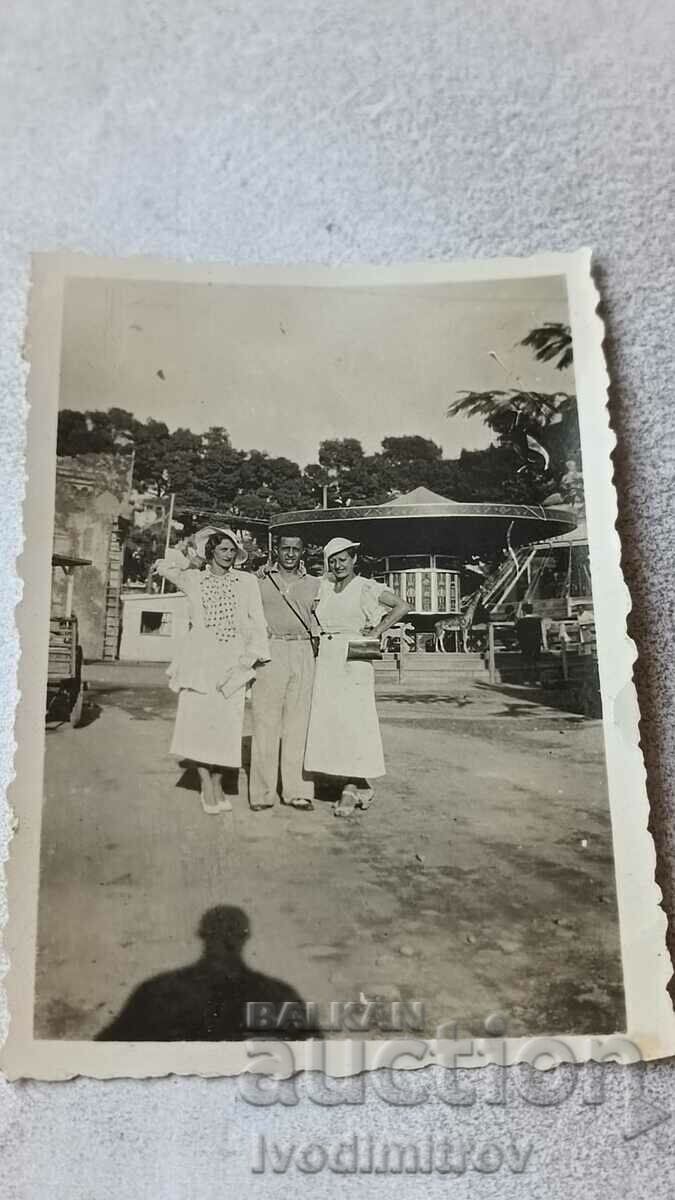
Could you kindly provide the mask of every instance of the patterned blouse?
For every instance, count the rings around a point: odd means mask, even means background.
[[[214,630],[218,642],[226,642],[234,640],[237,636],[236,621],[236,602],[230,570],[223,575],[216,575],[207,568],[201,573],[200,587],[205,626]]]

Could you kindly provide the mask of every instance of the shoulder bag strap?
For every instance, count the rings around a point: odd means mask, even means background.
[[[310,638],[313,636],[309,625],[295,607],[286,594],[279,586],[271,573],[267,577],[289,608],[300,622]],[[317,622],[318,625],[318,617]]]

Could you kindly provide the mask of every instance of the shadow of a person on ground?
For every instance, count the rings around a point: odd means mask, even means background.
[[[287,983],[252,970],[241,956],[251,929],[246,914],[238,907],[222,905],[206,910],[197,931],[203,942],[203,953],[196,963],[151,977],[136,988],[120,1012],[94,1040],[123,1042],[134,1041],[242,1041],[258,1036],[298,1040],[321,1035],[303,1016],[305,1007],[298,993]],[[248,1020],[250,1004],[269,1005],[264,1026]],[[284,1006],[293,1005],[285,1010],[288,1016],[284,1025]]]
[[[483,691],[498,694],[526,702],[521,708],[535,715],[536,710],[533,706],[555,709],[568,715],[570,721],[577,723],[585,718],[564,686],[540,686],[531,684],[515,683],[505,680],[500,683],[491,684],[483,681],[477,682],[477,687]],[[508,711],[500,715],[521,716],[520,705],[514,705],[514,711]],[[512,706],[506,705],[507,710]]]

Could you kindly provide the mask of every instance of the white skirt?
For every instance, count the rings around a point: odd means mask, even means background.
[[[380,778],[385,772],[382,744],[375,702],[373,665],[368,662],[346,662],[349,635],[322,636],[316,669],[305,757],[306,771],[348,778]]]
[[[245,687],[241,687],[231,696],[225,699],[220,691],[205,693],[184,689],[180,690],[174,730],[170,753],[179,758],[203,764],[237,768],[241,767],[241,751],[245,694]]]

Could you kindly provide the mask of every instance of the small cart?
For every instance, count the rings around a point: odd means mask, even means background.
[[[63,721],[68,719],[73,727],[80,725],[83,717],[85,684],[82,678],[83,653],[79,643],[77,618],[72,614],[73,592],[73,572],[77,567],[91,565],[91,560],[54,553],[52,557],[52,567],[62,569],[66,577],[66,591],[63,615],[52,612],[50,619],[46,717],[48,721]]]

